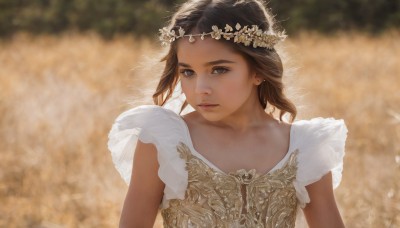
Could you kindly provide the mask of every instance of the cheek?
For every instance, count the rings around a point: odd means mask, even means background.
[[[192,91],[194,91],[193,85],[192,85],[193,83],[188,82],[190,81],[185,80],[181,80],[181,85],[182,91],[185,95],[187,99],[191,99],[192,95]]]
[[[222,94],[224,91],[226,96],[228,96],[239,97],[249,93],[250,89],[251,91],[252,85],[250,79],[249,79],[247,74],[241,72],[241,73],[236,74],[234,75],[230,75],[233,77],[228,78],[225,82],[220,84],[221,86],[219,90]]]

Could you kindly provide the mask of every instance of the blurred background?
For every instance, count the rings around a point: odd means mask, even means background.
[[[167,0],[134,1],[118,0],[0,0],[0,227],[117,227],[127,187],[114,168],[107,147],[107,135],[116,116],[122,111],[140,104],[151,104],[151,96],[163,66],[157,62],[164,51],[157,41],[157,30],[164,25],[181,1]],[[347,227],[400,227],[400,0],[394,0],[288,0],[284,1],[270,0],[268,5],[290,37],[278,48],[284,60],[288,96],[298,105],[300,120],[318,116],[343,118],[349,130],[342,183],[334,194]],[[163,227],[159,218],[154,226]]]

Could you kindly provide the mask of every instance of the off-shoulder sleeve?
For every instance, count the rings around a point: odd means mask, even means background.
[[[184,130],[181,117],[171,111],[156,105],[147,105],[134,108],[124,112],[117,117],[109,133],[108,149],[111,153],[113,162],[116,168],[126,183],[130,183],[133,161],[137,140],[147,143],[151,143],[155,145],[157,149],[157,156],[159,164],[158,176],[165,183],[164,196],[167,199],[176,198],[183,199],[187,185],[187,172],[185,168],[184,160],[180,158],[176,148],[179,142],[185,142]]]
[[[340,183],[342,175],[343,165],[343,159],[345,152],[345,143],[347,136],[347,127],[342,119],[338,120],[331,118],[323,118],[319,117],[314,119],[297,121],[296,145],[299,150],[298,158],[298,167],[296,180],[294,184],[297,192],[297,196],[301,207],[304,208],[306,204],[310,202],[309,196],[305,186],[309,185],[319,180],[330,171],[332,172],[333,180],[333,188],[336,188]]]

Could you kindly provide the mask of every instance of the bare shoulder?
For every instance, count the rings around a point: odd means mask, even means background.
[[[293,124],[282,121],[277,120],[277,124],[276,122],[277,127],[282,135],[285,136],[286,136],[290,135],[291,131],[292,125]]]
[[[278,119],[269,118],[266,122],[265,120],[265,124],[260,130],[264,133],[262,134],[266,136],[264,141],[269,142],[270,148],[273,148],[272,151],[281,151],[283,157],[289,148],[291,135],[291,130],[292,124],[277,120]]]
[[[195,127],[199,127],[203,125],[204,123],[204,118],[202,118],[200,114],[196,111],[195,111],[188,113],[182,116],[183,119],[188,127],[191,129]]]

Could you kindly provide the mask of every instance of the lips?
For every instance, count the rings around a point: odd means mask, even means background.
[[[213,107],[218,106],[218,104],[206,103],[202,103],[197,105],[200,107]]]
[[[218,107],[219,106],[218,104],[206,103],[200,103],[199,105],[198,103],[198,108],[202,110],[207,112],[212,111]]]

